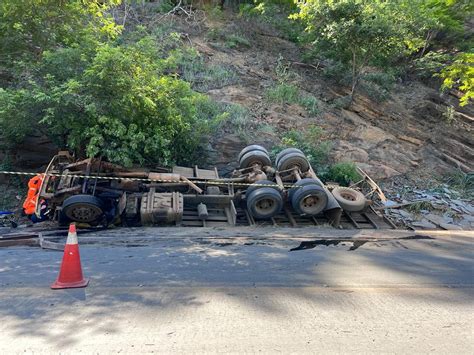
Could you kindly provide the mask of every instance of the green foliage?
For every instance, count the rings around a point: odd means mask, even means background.
[[[332,59],[351,70],[352,96],[362,76],[369,66],[386,67],[391,65],[399,56],[415,51],[419,46],[409,46],[417,36],[412,32],[411,19],[400,17],[399,9],[384,1],[361,1],[357,0],[329,1],[310,0],[306,2],[298,3],[299,12],[291,17],[302,20],[307,25],[306,30],[308,34],[307,40],[311,42],[311,48],[314,53]]]
[[[204,5],[204,9],[208,18],[211,20],[217,21],[225,19],[224,18],[224,13],[221,7],[219,6],[217,6],[211,3]]]
[[[462,53],[457,56],[453,62],[453,63],[443,69],[439,75],[443,80],[442,88],[445,90],[455,87],[463,93],[463,94],[460,100],[460,105],[463,106],[467,105],[470,101],[474,99],[474,52],[472,53]]]
[[[305,94],[300,91],[297,86],[287,83],[297,76],[290,70],[290,66],[284,63],[283,57],[280,54],[279,56],[275,70],[278,84],[266,90],[264,94],[266,99],[270,102],[275,102],[281,105],[288,104],[297,104],[303,107],[311,115],[319,114],[318,101],[314,96]]]
[[[294,147],[300,149],[305,155],[320,179],[326,182],[331,181],[347,186],[352,182],[358,181],[361,177],[357,171],[356,166],[353,162],[342,162],[334,164],[330,164],[329,155],[333,145],[331,141],[325,139],[323,129],[316,125],[311,125],[302,130],[289,130],[281,137],[281,144],[274,146],[270,153],[273,158],[282,150],[289,147]]]
[[[0,4],[0,64],[9,66],[20,60],[37,60],[45,50],[52,49],[59,45],[66,46],[72,46],[86,41],[97,40],[114,37],[120,32],[121,28],[117,26],[107,12],[110,7],[119,4],[121,0],[107,0],[103,1],[89,0],[72,0],[68,1],[46,0],[3,0]]]
[[[330,166],[326,173],[321,177],[326,181],[332,181],[344,186],[348,186],[352,183],[358,182],[361,178],[360,174],[357,172],[356,165],[352,162],[341,162]]]
[[[369,97],[377,102],[382,102],[389,98],[390,92],[395,82],[395,76],[386,72],[374,72],[364,74],[361,78],[361,83],[360,81],[361,88]]]
[[[327,169],[329,161],[329,153],[332,147],[332,142],[323,140],[324,131],[321,128],[315,125],[309,125],[304,131],[290,130],[285,133],[281,139],[281,144],[274,147],[271,152],[271,155],[275,156],[282,150],[289,147],[294,147],[300,149],[306,156],[313,167],[319,173]]]
[[[275,102],[281,105],[288,104],[297,104],[305,108],[306,111],[311,115],[315,115],[320,112],[318,106],[318,100],[314,96],[310,95],[302,94],[298,88],[292,84],[288,84],[282,83],[270,88],[265,91],[265,98],[270,102]]]
[[[158,11],[162,13],[166,13],[170,11],[174,8],[175,4],[174,6],[173,0],[162,0],[159,5],[158,10]]]
[[[0,92],[0,109],[2,119],[19,125],[34,126],[35,122],[47,128],[49,135],[61,146],[76,150],[79,155],[102,156],[111,161],[129,166],[133,163],[150,164],[194,163],[202,156],[200,148],[206,136],[221,116],[207,107],[211,104],[207,97],[192,90],[189,84],[166,72],[176,66],[176,53],[169,57],[160,59],[160,52],[154,37],[145,37],[135,44],[118,46],[106,44],[93,48],[76,47],[60,49],[53,52],[45,52],[44,59],[38,69],[38,77],[23,89],[7,89]],[[23,137],[13,136],[15,143]]]
[[[223,111],[226,112],[226,126],[231,128],[231,130],[237,134],[242,140],[246,142],[250,142],[253,137],[251,136],[251,132],[255,131],[255,127],[256,128],[254,119],[252,118],[248,109],[240,105],[236,104],[223,104]]]
[[[402,2],[404,12],[412,14],[418,20],[415,24],[418,26],[418,30],[424,33],[425,44],[428,45],[433,41],[434,36],[430,35],[442,31],[443,35],[440,41],[449,46],[457,46],[461,50],[464,45],[468,45],[465,49],[472,47],[472,42],[466,41],[465,28],[465,21],[472,17],[474,10],[474,3],[469,0],[418,0],[414,1],[408,1]]]
[[[233,84],[237,82],[237,76],[233,68],[227,65],[217,65],[219,64],[207,65],[204,59],[195,49],[189,49],[189,48],[173,52],[170,58],[169,62],[175,66],[182,79],[190,83],[193,88],[198,91],[203,92]]]
[[[348,109],[350,106],[352,102],[352,98],[351,95],[347,95],[335,99],[332,104],[334,105],[332,106],[338,109]]]
[[[207,34],[207,38],[213,41],[220,41],[224,42],[225,47],[234,49],[243,47],[247,48],[251,46],[249,40],[243,35],[237,32],[227,33],[227,31],[216,28],[211,28]]]
[[[297,102],[303,107],[305,108],[305,109],[310,115],[314,116],[320,113],[319,106],[318,108],[319,102],[316,97],[315,97],[311,95],[300,95],[300,96]]]
[[[34,99],[34,95],[33,93],[23,89],[13,90],[4,89],[0,88],[0,136],[1,148],[11,148],[16,144],[20,143],[29,133],[32,133],[33,129],[31,122],[30,112],[34,111],[34,106],[32,103]]]
[[[449,60],[450,56],[449,54],[441,51],[431,51],[425,55],[420,58],[414,59],[414,64],[418,75],[422,78],[431,78],[435,73],[435,75],[440,72],[442,68],[446,66],[446,64]]]
[[[236,34],[230,34],[226,39],[226,46],[229,48],[248,47],[250,47],[250,43],[247,39],[240,35]]]
[[[464,198],[474,198],[474,173],[466,173],[458,169],[449,174],[444,177],[446,183],[452,188],[460,192],[464,195]]]
[[[293,0],[254,0],[254,4],[241,4],[239,8],[239,13],[242,17],[251,19],[252,18],[257,19],[260,23],[264,23],[272,27],[281,36],[293,42],[298,42],[300,36],[304,29],[304,25],[302,23],[291,21],[288,16],[296,10],[296,2]]]
[[[446,120],[448,124],[452,124],[456,119],[455,114],[455,110],[453,106],[449,105],[447,107],[446,105],[445,113],[444,111],[443,116]]]
[[[271,102],[275,102],[282,105],[286,103],[290,104],[298,102],[298,96],[299,90],[295,85],[282,83],[270,88],[265,91],[265,96],[267,100]]]

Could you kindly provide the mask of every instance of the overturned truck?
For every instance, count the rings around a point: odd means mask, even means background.
[[[250,145],[243,149],[238,156],[239,168],[228,177],[220,177],[217,169],[202,169],[197,166],[148,169],[125,168],[97,158],[74,161],[68,152],[59,152],[52,160],[43,174],[37,195],[35,215],[38,220],[53,220],[63,225],[73,222],[91,226],[112,224],[129,226],[152,225],[205,226],[268,225],[291,226],[322,225],[326,224],[341,228],[395,228],[392,222],[374,207],[385,199],[381,189],[361,170],[362,180],[350,187],[322,184],[303,152],[295,148],[284,149],[276,157],[274,165],[265,147],[257,145]]]

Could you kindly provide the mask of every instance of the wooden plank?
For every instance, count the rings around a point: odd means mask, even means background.
[[[297,225],[296,221],[292,215],[290,210],[289,210],[288,206],[285,206],[284,209],[285,214],[289,221],[291,225],[291,226],[296,227]]]
[[[19,246],[35,246],[39,245],[39,243],[38,238],[27,238],[23,239],[16,239],[4,240],[0,240],[0,247]]]
[[[361,229],[358,224],[352,217],[349,213],[344,211],[344,213],[352,224],[353,224],[355,228],[360,229]]]
[[[16,232],[12,233],[8,233],[3,235],[0,235],[0,240],[6,240],[21,239],[32,238],[36,238],[40,235],[38,233],[30,232]]]
[[[65,244],[63,243],[58,243],[46,240],[45,240],[43,235],[41,234],[40,234],[38,240],[39,238],[39,245],[42,249],[46,249],[62,251],[64,250]]]

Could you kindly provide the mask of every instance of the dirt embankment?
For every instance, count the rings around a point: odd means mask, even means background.
[[[347,94],[349,89],[335,85],[323,77],[320,67],[316,68],[302,64],[302,51],[297,45],[278,36],[277,32],[264,23],[248,23],[232,14],[226,14],[225,19],[207,22],[189,30],[187,36],[189,43],[199,51],[208,64],[225,66],[235,71],[236,79],[231,84],[209,89],[207,93],[218,101],[241,105],[249,110],[253,125],[248,125],[249,132],[238,133],[232,122],[212,140],[210,146],[210,163],[216,164],[224,171],[231,170],[240,149],[250,143],[260,143],[270,148],[273,144],[278,143],[282,134],[289,129],[305,130],[308,126],[316,124],[324,129],[325,137],[333,142],[331,157],[336,161],[354,161],[376,179],[388,179],[398,176],[415,177],[419,179],[427,179],[458,169],[470,172],[474,167],[473,109],[469,107],[461,109],[457,106],[457,99],[451,95],[442,95],[435,89],[414,81],[397,84],[386,102],[376,102],[361,94],[357,95],[351,109],[338,108],[335,101]],[[265,90],[275,85],[277,79],[275,70],[279,59],[289,65],[289,69],[294,75],[291,80],[301,91],[318,99],[318,113],[312,115],[296,104],[270,104],[265,99]],[[57,148],[42,137],[29,137],[25,143],[17,148],[11,160],[15,167],[38,169],[46,164]],[[216,29],[225,33],[236,31],[248,41],[249,45],[230,48],[218,40],[210,39],[209,32]],[[450,105],[455,109],[450,122],[446,117]],[[256,123],[264,125],[266,129],[258,129]]]
[[[192,38],[194,45],[212,63],[232,65],[238,73],[238,83],[209,91],[216,100],[240,104],[249,109],[254,120],[271,126],[274,130],[259,132],[252,137],[254,142],[269,145],[278,141],[282,132],[291,129],[303,130],[310,125],[315,124],[323,128],[327,137],[335,143],[331,155],[335,161],[353,161],[378,179],[387,179],[397,176],[406,176],[424,179],[445,174],[459,169],[465,172],[472,171],[474,167],[474,137],[473,133],[474,111],[472,107],[460,108],[457,103],[458,99],[450,94],[442,94],[436,89],[415,81],[396,84],[387,100],[382,102],[374,102],[366,95],[358,94],[350,109],[337,108],[334,101],[348,94],[348,88],[339,87],[323,77],[321,69],[301,65],[302,52],[295,44],[273,35],[263,25],[245,33],[251,43],[248,48],[229,49],[223,50],[215,47],[199,35]],[[311,115],[297,105],[273,105],[265,102],[264,91],[275,84],[277,79],[275,69],[280,55],[295,74],[292,80],[304,92],[318,98],[319,114]],[[235,157],[246,142],[229,131],[215,143],[222,151],[217,163],[224,163]],[[229,22],[221,25],[230,27],[236,25]],[[449,107],[455,110],[449,116]]]

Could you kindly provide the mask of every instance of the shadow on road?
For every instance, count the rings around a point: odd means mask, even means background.
[[[87,289],[56,291],[49,290],[49,284],[56,278],[62,253],[25,247],[0,249],[0,318],[9,321],[9,330],[18,335],[41,338],[61,348],[76,343],[80,337],[99,332],[113,334],[118,332],[117,322],[126,322],[125,314],[151,311],[156,315],[156,323],[165,314],[180,315],[206,305],[217,294],[229,299],[232,303],[246,311],[261,313],[264,317],[279,316],[291,316],[296,310],[281,302],[281,294],[311,304],[310,312],[318,312],[323,309],[335,309],[342,314],[350,308],[367,307],[364,297],[373,289],[389,294],[395,288],[398,296],[387,297],[393,301],[411,299],[443,305],[452,302],[453,294],[458,295],[457,302],[469,303],[472,299],[474,269],[472,260],[473,248],[470,240],[456,239],[445,240],[439,239],[377,241],[366,241],[357,245],[347,241],[306,244],[293,240],[203,239],[184,238],[180,239],[163,239],[146,246],[135,244],[131,247],[105,247],[85,245],[80,248],[85,275],[92,279]],[[60,330],[52,330],[47,325],[55,322],[62,322]],[[430,292],[431,288],[449,287],[449,292]]]

